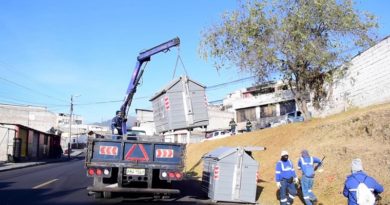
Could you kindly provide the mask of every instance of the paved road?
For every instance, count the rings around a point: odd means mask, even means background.
[[[189,180],[176,185],[178,187],[183,190],[181,195],[171,199],[156,200],[151,197],[143,197],[131,195],[123,196],[114,196],[114,198],[109,200],[95,200],[93,196],[88,196],[86,189],[92,182],[91,178],[86,177],[84,166],[84,158],[81,156],[70,161],[66,161],[46,164],[38,166],[2,172],[0,174],[0,205],[15,205],[26,204],[31,205],[35,204],[46,205],[67,205],[118,204],[182,204],[186,205],[197,204],[211,204],[210,200],[205,199],[200,190],[199,183]]]

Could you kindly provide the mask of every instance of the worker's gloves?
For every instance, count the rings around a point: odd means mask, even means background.
[[[296,176],[293,180],[295,184],[298,184],[299,182],[298,178]]]
[[[280,182],[276,182],[277,188],[280,188],[281,187],[281,183]]]

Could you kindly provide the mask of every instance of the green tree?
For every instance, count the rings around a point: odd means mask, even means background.
[[[289,89],[293,92],[296,102],[306,118],[310,118],[307,106],[310,92],[313,105],[319,109],[323,100],[326,96],[326,91],[323,84],[333,78],[335,72],[339,66],[349,61],[351,57],[351,49],[358,51],[372,45],[376,40],[375,30],[378,26],[374,15],[354,9],[354,3],[350,0],[297,0],[249,1],[239,2],[239,8],[231,12],[224,13],[220,23],[212,25],[202,31],[199,53],[205,60],[212,59],[217,69],[233,65],[241,71],[255,73],[260,83],[276,77],[289,85]]]

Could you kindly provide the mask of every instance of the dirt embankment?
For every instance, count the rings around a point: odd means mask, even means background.
[[[275,165],[279,159],[281,150],[288,150],[291,158],[296,165],[301,149],[307,149],[311,155],[321,158],[326,155],[323,172],[317,173],[315,180],[314,191],[318,198],[320,203],[327,205],[346,204],[346,200],[341,194],[346,176],[350,174],[351,162],[352,158],[361,158],[365,172],[377,179],[384,186],[385,191],[382,195],[382,204],[390,204],[390,155],[390,104],[360,109],[356,109],[326,118],[313,120],[306,122],[286,125],[234,136],[223,139],[190,145],[187,150],[186,169],[193,169],[197,176],[201,178],[202,164],[197,164],[202,155],[220,146],[263,146],[268,147],[266,151],[255,152],[253,156],[260,164],[260,177],[262,181],[258,185],[261,191],[258,203],[268,205],[279,204],[276,198],[277,189],[274,181]],[[296,199],[294,204],[303,204],[300,199]],[[301,175],[298,169],[296,174]]]

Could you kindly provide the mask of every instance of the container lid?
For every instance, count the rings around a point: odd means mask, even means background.
[[[204,155],[202,158],[213,158],[219,160],[220,160],[234,153],[235,153],[241,149],[244,149],[244,151],[261,151],[267,149],[264,147],[220,147]]]
[[[189,76],[180,76],[179,78],[172,81],[162,89],[153,96],[151,98],[149,101],[152,101],[160,96],[164,94],[169,90],[175,85],[179,82],[183,80],[183,81],[186,80],[190,81],[200,86],[201,87],[205,88],[206,87],[197,82],[187,77]]]

